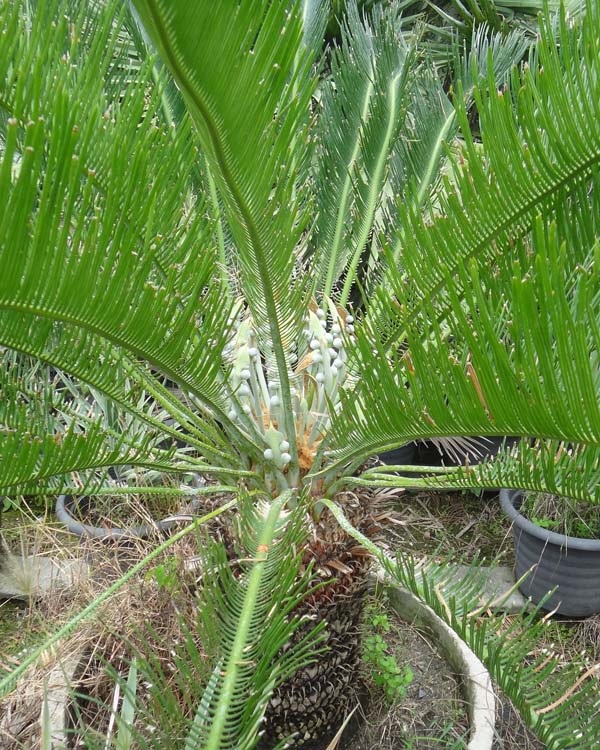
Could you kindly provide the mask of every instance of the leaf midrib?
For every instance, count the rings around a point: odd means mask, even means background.
[[[164,361],[156,359],[152,354],[139,347],[128,338],[122,338],[88,320],[31,304],[8,303],[4,300],[0,300],[0,310],[4,309],[25,314],[33,317],[37,316],[48,320],[72,325],[98,336],[127,351],[135,356],[156,366],[170,379],[183,385],[225,424],[232,428],[239,436],[242,442],[248,441],[217,403],[210,400],[191,382],[167,365]]]
[[[562,189],[566,189],[569,195],[580,184],[592,175],[594,167],[600,165],[600,149],[577,169],[573,169],[547,189],[538,192],[536,196],[524,203],[520,209],[506,216],[505,220],[492,226],[484,237],[474,244],[469,252],[454,263],[452,268],[448,268],[448,275],[456,276],[456,268],[477,256],[483,247],[493,246],[493,241],[499,236],[510,231],[511,225],[515,229],[513,236],[520,236],[529,228],[523,225],[523,218],[534,211],[537,205],[544,203],[549,197]],[[445,285],[445,279],[440,279],[414,306],[405,318],[406,324],[400,332],[393,335],[384,343],[389,348],[403,338],[406,328],[420,315],[427,304],[442,291]]]
[[[256,257],[260,278],[264,289],[269,328],[280,380],[280,393],[284,403],[282,411],[286,436],[290,444],[291,467],[297,467],[298,460],[290,385],[281,334],[279,328],[279,317],[272,287],[266,267],[265,255],[259,233],[251,213],[241,193],[228,165],[220,135],[212,116],[201,97],[198,96],[185,71],[172,53],[172,48],[161,22],[160,12],[156,8],[154,0],[147,0],[148,11],[151,15],[156,32],[160,39],[163,52],[187,96],[199,111],[205,123],[211,142],[213,153],[225,182],[246,226],[247,232]]]

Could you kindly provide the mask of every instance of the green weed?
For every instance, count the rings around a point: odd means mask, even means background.
[[[365,613],[367,632],[363,640],[363,661],[368,665],[372,682],[383,690],[386,699],[390,705],[400,700],[405,696],[414,676],[409,665],[400,666],[395,658],[390,652],[390,648],[384,637],[391,629],[389,619],[384,610],[382,599],[378,598],[368,605]]]

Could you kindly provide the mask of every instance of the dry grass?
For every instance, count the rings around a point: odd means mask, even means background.
[[[44,655],[26,674],[0,708],[0,747],[4,750],[36,750],[40,743],[40,718],[45,686],[51,681],[65,682],[60,665],[70,674],[77,663],[72,687],[82,695],[80,716],[72,715],[71,724],[76,724],[79,719],[102,730],[107,724],[115,686],[115,671],[125,676],[132,655],[149,654],[164,666],[165,684],[177,689],[176,681],[169,673],[173,648],[188,637],[187,622],[192,626],[196,618],[196,604],[194,594],[185,586],[172,590],[158,584],[150,569],[127,583],[98,610],[92,620],[80,624],[70,637],[63,640],[59,647]],[[126,545],[88,541],[76,550],[91,562],[91,575],[69,591],[56,591],[32,603],[20,623],[31,639],[43,641],[44,634],[57,629],[91,602],[132,563],[142,558],[154,546],[151,541],[137,540]],[[44,541],[39,546],[32,540],[22,546],[23,551],[40,548],[61,555],[74,555],[72,545],[62,546],[63,535],[51,526],[39,524],[33,533]],[[175,545],[152,566],[166,562],[170,570],[183,570],[185,558],[196,551],[194,539],[186,538]],[[22,653],[0,653],[2,664],[17,664]],[[73,746],[77,746],[77,733],[73,738]],[[197,643],[198,653],[202,654],[201,645]],[[143,703],[143,688],[139,697]]]
[[[417,556],[423,555],[468,563],[475,559],[491,561],[500,564],[510,565],[514,562],[512,542],[511,527],[500,507],[497,493],[485,493],[481,496],[468,492],[407,491],[387,493],[397,518],[396,524],[392,527],[390,543],[395,536],[395,545]]]
[[[190,707],[186,710],[178,681],[176,651],[187,639],[197,618],[195,598],[185,587],[176,592],[160,586],[150,576],[139,578],[121,590],[101,613],[95,624],[95,637],[85,648],[85,656],[74,681],[74,688],[78,695],[77,710],[70,713],[70,721],[73,726],[82,726],[88,742],[90,726],[102,737],[106,735],[115,689],[115,672],[125,679],[131,658],[155,660],[161,667],[164,682],[159,688],[179,696],[183,714],[190,714]],[[154,698],[150,683],[142,679],[139,684],[137,697],[139,721],[146,721],[145,716],[151,713],[151,705]],[[196,636],[195,645],[200,658],[202,654],[202,647]],[[78,733],[74,733],[74,747],[78,746]],[[198,671],[197,677],[200,682],[204,675]]]
[[[595,662],[600,662],[600,613],[575,623],[573,628],[574,632],[573,647],[580,651],[582,657]]]
[[[523,503],[520,509],[522,514],[535,521],[539,526],[543,521],[548,529],[570,536],[593,539],[598,538],[600,530],[600,516],[597,505],[557,496],[552,494],[539,492],[540,493],[526,493]]]

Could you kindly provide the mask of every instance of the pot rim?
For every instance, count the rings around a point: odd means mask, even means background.
[[[99,539],[121,539],[146,538],[157,532],[167,531],[177,523],[178,519],[169,517],[161,520],[157,520],[150,524],[124,528],[118,527],[98,527],[84,524],[78,521],[72,513],[72,507],[85,498],[72,495],[59,495],[56,503],[55,512],[58,520],[66,526],[69,532],[81,537],[87,537]],[[199,510],[199,500],[196,496],[191,502],[192,510]]]
[[[505,488],[500,490],[500,503],[503,510],[512,522],[520,529],[527,532],[541,541],[563,547],[581,551],[600,552],[600,539],[590,539],[570,536],[542,528],[523,516],[514,505],[523,495],[523,489],[509,489]]]

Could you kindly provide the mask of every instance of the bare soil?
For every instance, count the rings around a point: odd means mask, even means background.
[[[400,666],[409,665],[413,673],[413,680],[408,687],[406,696],[391,706],[386,701],[382,691],[371,683],[368,707],[362,713],[362,725],[355,736],[346,746],[347,750],[394,750],[404,748],[415,750],[437,750],[441,747],[448,748],[466,748],[465,738],[468,734],[468,719],[461,691],[460,679],[454,674],[445,659],[439,654],[427,635],[401,619],[392,612],[388,612],[393,629],[384,637],[391,653],[395,656]]]

